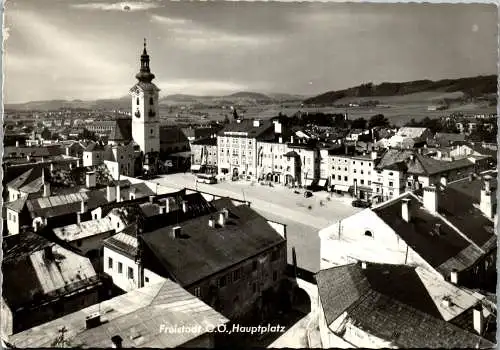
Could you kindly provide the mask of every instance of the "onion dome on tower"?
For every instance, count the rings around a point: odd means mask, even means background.
[[[149,83],[155,78],[155,75],[151,73],[149,65],[150,60],[146,47],[146,39],[144,39],[144,47],[143,52],[141,56],[141,65],[139,73],[136,74],[136,77],[140,82]]]

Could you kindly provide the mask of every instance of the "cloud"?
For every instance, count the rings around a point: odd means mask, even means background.
[[[95,3],[76,4],[70,5],[74,8],[88,10],[116,11],[142,11],[157,8],[161,6],[156,3],[140,1],[126,1],[128,2],[105,3],[93,2]]]
[[[177,45],[186,47],[190,49],[218,49],[222,46],[243,46],[258,47],[279,42],[278,36],[253,34],[235,34],[222,30],[206,27],[200,23],[196,23],[192,20],[166,17],[158,15],[151,15],[152,21],[161,25],[165,25],[172,38]]]

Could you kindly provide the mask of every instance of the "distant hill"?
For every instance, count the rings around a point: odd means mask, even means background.
[[[393,83],[386,82],[376,85],[369,83],[346,89],[337,91],[331,91],[306,99],[303,103],[307,105],[329,105],[343,98],[350,97],[371,97],[398,96],[424,92],[463,92],[465,96],[472,97],[478,97],[487,94],[492,94],[497,92],[497,75],[490,75],[488,76],[482,76],[454,79],[446,79],[437,81],[427,80],[420,80],[407,82]]]
[[[130,97],[126,96],[116,99],[103,99],[90,101],[74,100],[71,101],[63,100],[32,101],[18,104],[5,104],[5,110],[18,110],[20,111],[25,110],[34,110],[45,111],[63,109],[101,109],[105,110],[120,109],[126,109],[131,107]]]

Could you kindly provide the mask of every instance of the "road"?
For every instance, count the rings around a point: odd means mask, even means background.
[[[205,184],[196,184],[194,175],[178,173],[176,174],[163,175],[153,181],[163,186],[178,188],[189,188],[221,196],[226,196],[251,202],[251,206],[262,215],[270,220],[286,224],[287,228],[288,250],[288,262],[292,264],[292,247],[296,247],[297,262],[299,267],[312,272],[318,272],[320,263],[320,241],[318,235],[319,230],[332,224],[361,210],[350,205],[352,199],[345,197],[332,197],[329,201],[327,192],[316,192],[311,198],[304,198],[302,190],[298,195],[292,190],[278,185],[271,187],[245,181],[226,181],[211,185]]]

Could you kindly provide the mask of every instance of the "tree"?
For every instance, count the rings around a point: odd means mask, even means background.
[[[388,119],[382,114],[378,114],[373,116],[369,119],[369,128],[378,127],[388,127],[389,125],[390,124]]]
[[[363,118],[360,118],[353,120],[351,124],[351,129],[366,129],[367,123],[367,121]]]
[[[89,131],[88,129],[84,128],[81,137],[84,139],[95,141],[99,140],[95,132]]]
[[[42,131],[41,133],[41,137],[45,140],[47,140],[51,139],[52,134],[51,133],[48,129],[48,128],[45,127]]]

